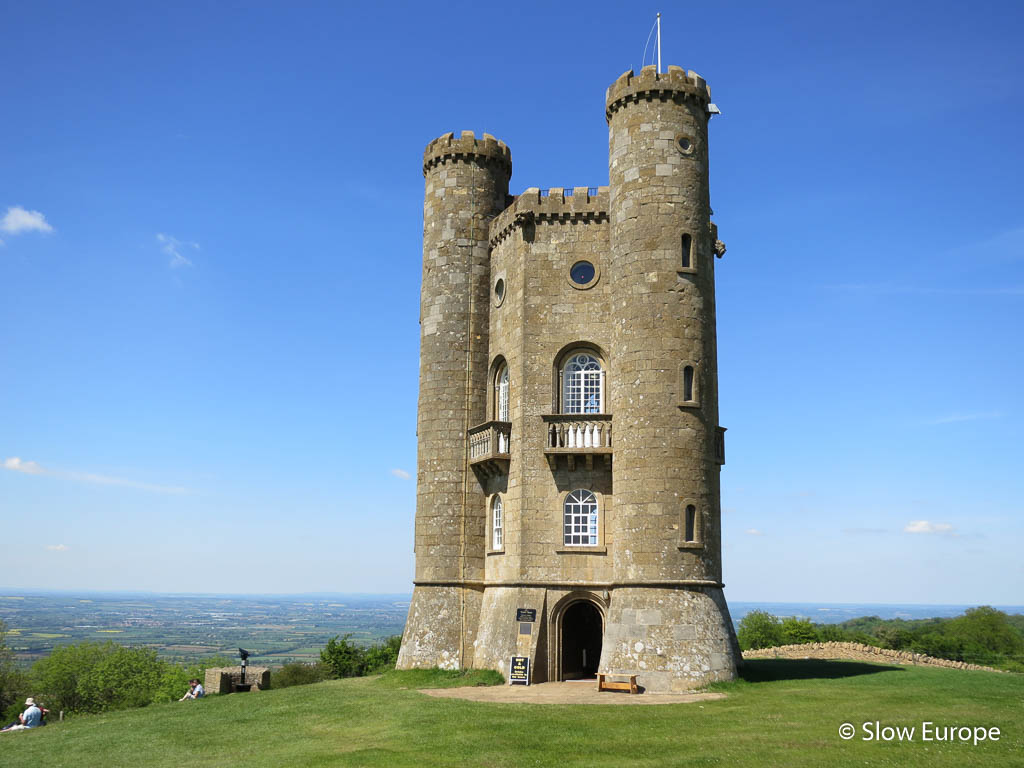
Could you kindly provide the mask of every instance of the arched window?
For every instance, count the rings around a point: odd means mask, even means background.
[[[604,372],[598,359],[593,354],[581,351],[572,353],[563,367],[562,376],[562,413],[604,413]]]
[[[565,546],[596,546],[598,542],[598,508],[596,496],[590,490],[580,489],[569,493],[564,502],[563,527],[563,541]]]
[[[685,542],[689,543],[696,542],[696,507],[693,505],[688,505],[685,510]]]
[[[695,400],[694,393],[694,378],[695,370],[693,366],[688,365],[683,368],[683,400],[686,402],[692,402]]]
[[[509,372],[507,364],[502,364],[495,378],[495,420],[509,422]]]
[[[503,505],[500,495],[495,495],[492,504],[492,550],[499,550],[503,548]]]
[[[690,234],[684,233],[681,238],[681,265],[683,269],[688,269],[692,268],[692,239]]]

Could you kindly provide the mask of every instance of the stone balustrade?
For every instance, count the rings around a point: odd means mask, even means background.
[[[610,468],[613,453],[612,444],[612,414],[551,414],[543,416],[545,435],[544,451],[553,469],[556,465],[558,455],[566,456],[570,469],[575,468],[576,457],[583,457],[588,467],[592,468],[595,455],[604,457],[606,465]]]
[[[510,457],[511,429],[511,423],[502,421],[489,421],[468,430],[470,464],[488,474],[507,470]]]

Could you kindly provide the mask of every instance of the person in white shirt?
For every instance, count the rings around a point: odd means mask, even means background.
[[[194,678],[190,680],[190,690],[184,694],[184,696],[178,701],[192,700],[201,698],[205,695],[205,691],[198,679]]]

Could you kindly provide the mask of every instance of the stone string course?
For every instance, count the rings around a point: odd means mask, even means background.
[[[838,659],[873,662],[887,661],[903,665],[930,666],[958,669],[999,672],[1005,671],[975,664],[932,657],[922,654],[899,650],[886,649],[853,642],[827,642],[817,643],[788,645],[742,652],[744,659],[780,658],[785,659]]]

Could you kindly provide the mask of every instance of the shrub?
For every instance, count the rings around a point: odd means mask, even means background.
[[[338,678],[356,677],[364,675],[366,667],[365,656],[365,651],[349,641],[351,634],[347,634],[343,637],[335,636],[329,640],[326,646],[321,652],[321,662],[329,668],[332,676]]]
[[[286,664],[272,674],[272,687],[276,689],[315,683],[332,678],[331,670],[323,661],[310,664],[297,662]]]
[[[817,642],[820,639],[818,633],[812,624],[809,619],[802,619],[795,617],[789,617],[782,620],[780,627],[782,644],[804,644]]]
[[[401,642],[401,635],[396,635],[388,638],[382,643],[371,646],[366,652],[366,674],[375,674],[394,669],[396,664]]]
[[[737,636],[741,650],[746,650],[772,647],[782,644],[781,624],[778,618],[773,615],[761,610],[755,610],[745,615],[739,624]]]

